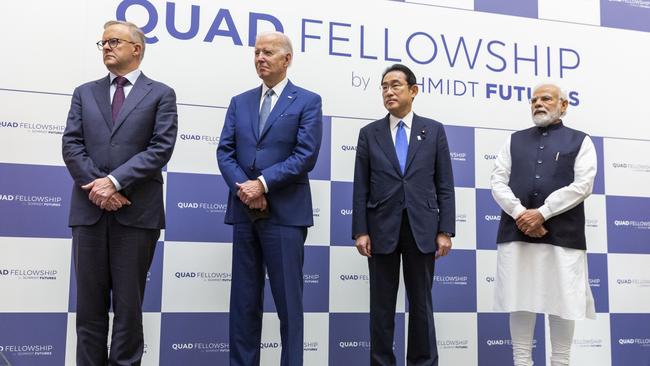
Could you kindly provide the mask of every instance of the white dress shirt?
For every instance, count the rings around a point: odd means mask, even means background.
[[[130,82],[123,86],[125,101],[133,86],[141,74],[141,70],[137,69],[123,76]],[[111,105],[117,87],[113,82],[117,76],[111,72],[109,73],[110,81],[110,90],[109,92]],[[116,188],[119,192],[122,188],[120,184],[115,177],[109,174],[107,177],[110,179]]]
[[[410,136],[413,117],[413,111],[410,111],[407,115],[402,118],[395,117],[391,113],[389,117],[391,136],[392,136],[393,144],[395,144],[397,130],[399,121],[403,121],[406,134],[407,142],[410,142]]]
[[[262,91],[260,99],[260,111],[265,96],[268,90],[271,89],[275,92],[271,98],[271,112],[279,99],[279,98],[282,93],[288,82],[288,78],[285,78],[277,84],[272,88],[270,88],[264,83],[262,83]],[[257,179],[260,180],[263,185],[265,193],[268,193],[268,187],[264,178],[261,174]],[[262,131],[259,131],[261,135]]]

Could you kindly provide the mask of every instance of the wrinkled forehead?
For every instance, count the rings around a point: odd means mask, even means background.
[[[282,39],[278,36],[270,34],[272,35],[265,35],[258,37],[255,44],[255,48],[258,49],[266,48],[267,49],[277,49],[281,48],[282,44]]]

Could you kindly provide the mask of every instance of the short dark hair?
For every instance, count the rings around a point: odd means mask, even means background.
[[[402,64],[393,64],[393,65],[389,67],[383,72],[382,77],[382,83],[387,73],[395,71],[398,71],[404,73],[408,85],[411,86],[416,84],[416,77],[414,73],[406,66]]]

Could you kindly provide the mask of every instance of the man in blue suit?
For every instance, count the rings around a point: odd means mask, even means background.
[[[232,98],[226,116],[217,151],[219,168],[230,190],[225,222],[233,225],[232,283],[230,305],[230,366],[259,365],[263,304],[263,292],[266,267],[280,322],[282,346],[281,366],[303,365],[303,247],[308,227],[313,225],[313,213],[308,173],[315,165],[320,147],[322,131],[321,99],[319,95],[296,86],[287,79],[287,70],[292,60],[292,47],[289,39],[282,33],[272,32],[259,35],[256,40],[254,61],[257,73],[263,81],[262,85]]]
[[[352,232],[356,247],[361,255],[368,257],[370,286],[370,307],[371,365],[384,366],[397,364],[393,350],[394,319],[399,280],[400,256],[403,262],[404,279],[409,305],[407,365],[429,366],[438,365],[438,361],[431,295],[435,258],[449,254],[455,229],[455,201],[452,169],[448,145],[443,125],[436,121],[418,116],[412,112],[412,103],[418,92],[415,75],[405,65],[395,64],[384,71],[381,87],[384,105],[389,112],[387,116],[362,128],[359,134],[354,176]]]
[[[63,159],[74,181],[69,222],[72,229],[75,267],[77,275],[77,365],[139,365],[143,352],[142,305],[147,275],[160,231],[164,226],[163,185],[161,170],[171,157],[177,133],[177,113],[175,92],[169,87],[146,77],[139,68],[145,49],[144,33],[130,22],[110,21],[105,24],[102,38],[97,44],[103,55],[103,61],[110,73],[106,77],[79,86],[74,91],[62,145]],[[108,315],[111,299],[114,315],[110,356],[107,349]]]

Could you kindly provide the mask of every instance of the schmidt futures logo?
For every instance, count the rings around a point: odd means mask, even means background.
[[[180,209],[199,209],[209,213],[225,213],[227,208],[227,203],[202,202],[178,202],[176,206]]]
[[[225,342],[196,342],[192,343],[173,343],[171,346],[172,350],[177,351],[189,351],[202,352],[206,353],[209,352],[213,353],[220,352],[229,352],[229,343]]]
[[[0,129],[15,129],[26,130],[33,133],[46,134],[53,134],[62,135],[65,129],[65,125],[63,124],[33,122],[0,121]]]
[[[310,342],[303,342],[303,351],[310,352],[317,352],[319,349],[319,344],[317,341],[314,341]]]
[[[55,347],[50,344],[27,344],[25,345],[0,345],[0,351],[15,356],[53,356]]]
[[[314,274],[305,274],[303,275],[303,279],[305,284],[319,284],[320,280],[320,274],[316,273],[312,273]]]
[[[228,272],[216,272],[194,271],[179,271],[174,273],[174,277],[181,280],[187,279],[190,280],[199,280],[209,282],[230,282],[232,278],[232,274]]]
[[[635,229],[643,229],[645,230],[650,229],[650,221],[628,220],[614,220],[614,225],[618,227],[629,227]]]
[[[60,207],[63,199],[61,196],[37,195],[10,194],[4,194],[0,193],[0,202],[14,202],[29,206],[52,207]]]
[[[58,270],[52,269],[27,269],[15,268],[13,269],[0,269],[0,278],[13,278],[25,280],[57,280]]]
[[[464,152],[450,152],[450,154],[451,160],[456,161],[465,162],[467,159],[467,154]]]
[[[644,347],[650,347],[650,338],[622,338],[618,339],[618,344],[621,345],[625,346],[630,345],[636,345]]]
[[[442,276],[438,275],[434,275],[434,281],[443,285],[457,285],[464,286],[468,284],[469,276],[448,275]]]
[[[469,341],[466,339],[451,339],[449,340],[438,340],[436,345],[440,348],[447,349],[468,349]]]
[[[616,162],[612,163],[612,167],[616,169],[628,169],[632,171],[639,172],[650,172],[650,165],[648,164],[623,163],[619,163]]]

